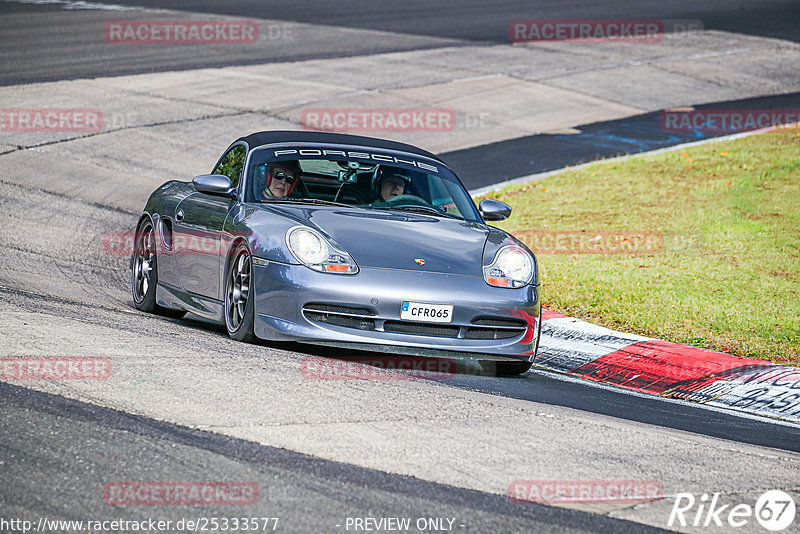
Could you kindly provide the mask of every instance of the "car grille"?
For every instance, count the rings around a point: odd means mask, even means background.
[[[371,310],[364,308],[358,308],[324,304],[307,304],[303,309],[305,316],[312,321],[361,330],[375,330],[375,321],[370,317],[375,315]]]
[[[497,339],[507,339],[516,337],[525,333],[527,329],[527,323],[520,320],[514,320],[494,318],[483,318],[472,321],[471,326],[466,329],[465,338],[470,339],[480,339],[484,340]]]
[[[439,325],[401,321],[386,321],[384,324],[384,330],[389,332],[404,333],[431,336],[457,338],[460,331],[460,327],[451,325]]]
[[[523,335],[527,330],[527,323],[520,320],[485,317],[474,320],[468,325],[438,324],[392,320],[381,320],[371,309],[336,305],[315,303],[304,305],[303,312],[308,320],[350,329],[373,331],[382,327],[383,331],[395,333],[446,338],[460,338],[476,340],[487,340],[510,339]]]

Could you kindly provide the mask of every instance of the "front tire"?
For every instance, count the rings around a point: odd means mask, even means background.
[[[134,305],[138,310],[174,318],[181,318],[186,312],[182,310],[173,310],[159,306],[156,302],[156,289],[158,282],[156,239],[153,225],[150,220],[146,220],[138,227],[135,237],[132,267],[131,288]]]
[[[255,294],[252,288],[252,259],[248,249],[244,244],[240,244],[235,250],[226,276],[225,297],[225,310],[226,326],[229,336],[234,340],[252,343],[257,339],[254,333],[254,302]]]

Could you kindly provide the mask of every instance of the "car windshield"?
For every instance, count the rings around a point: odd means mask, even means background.
[[[473,221],[481,221],[473,200],[452,172],[439,162],[417,156],[393,154],[366,148],[362,151],[309,148],[263,147],[252,151],[245,186],[245,200],[251,202],[281,202],[346,205],[360,209],[405,211]]]

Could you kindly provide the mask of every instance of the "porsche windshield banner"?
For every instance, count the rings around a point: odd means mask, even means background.
[[[395,164],[406,165],[434,173],[438,173],[439,169],[434,165],[411,159],[398,157],[386,154],[378,154],[370,152],[360,151],[350,151],[338,149],[300,148],[282,148],[272,151],[272,155],[277,159],[285,159],[288,157],[292,157],[296,159],[307,158],[311,159],[316,158],[322,158],[339,159],[341,158],[370,161],[372,163],[391,163]]]

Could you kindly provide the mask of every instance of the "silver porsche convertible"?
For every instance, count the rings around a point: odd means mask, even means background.
[[[541,327],[540,283],[536,257],[522,242],[486,222],[507,219],[512,209],[502,202],[486,199],[477,207],[455,174],[435,155],[410,145],[360,136],[300,131],[267,131],[240,138],[227,148],[209,175],[196,176],[191,182],[168,181],[150,195],[136,228],[131,266],[133,302],[138,310],[176,317],[187,312],[225,324],[229,335],[236,340],[296,341],[392,353],[492,361],[499,375],[527,372],[536,355]]]

